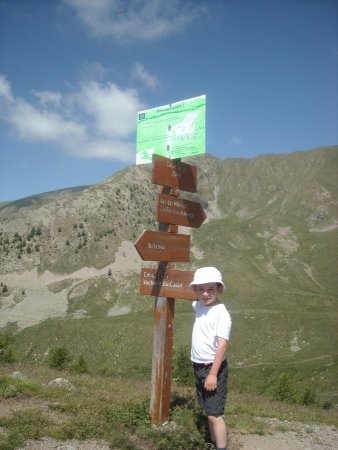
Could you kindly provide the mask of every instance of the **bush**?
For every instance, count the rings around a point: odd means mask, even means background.
[[[306,387],[303,392],[297,389],[296,385],[292,377],[288,374],[284,373],[281,377],[278,384],[274,390],[274,399],[285,402],[294,403],[306,406],[316,405],[318,403],[317,399],[317,395],[315,389],[311,387]]]
[[[292,403],[296,402],[296,388],[294,382],[292,378],[289,374],[285,373],[281,376],[281,377],[278,384],[277,385],[274,390],[274,398],[277,400],[281,401],[292,402]]]
[[[142,401],[129,404],[123,404],[118,407],[115,406],[106,412],[106,420],[113,424],[118,423],[134,431],[138,428],[149,428],[150,424],[149,405],[148,401]]]
[[[328,410],[333,408],[334,406],[334,404],[330,401],[325,401],[322,406],[324,410]]]
[[[55,368],[60,370],[64,369],[68,367],[72,359],[69,351],[65,346],[61,346],[61,347],[54,348],[51,352],[49,360],[49,365],[51,368]]]
[[[5,434],[5,433],[0,434],[0,450],[14,450],[24,445],[24,439],[21,433],[18,432],[14,430]]]
[[[191,384],[193,381],[193,375],[192,364],[190,358],[190,350],[188,346],[180,346],[177,352],[174,356],[173,367],[173,377],[183,384]]]
[[[87,364],[83,356],[81,354],[77,362],[72,368],[75,372],[80,373],[87,373],[89,372]]]
[[[14,353],[10,345],[13,338],[11,337],[7,334],[0,334],[0,364],[3,364],[10,363],[14,362]]]
[[[316,391],[312,388],[308,388],[310,387],[306,388],[300,400],[300,402],[301,404],[306,406],[315,405],[317,402],[317,396]]]

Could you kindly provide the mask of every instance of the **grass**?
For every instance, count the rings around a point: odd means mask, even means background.
[[[254,393],[271,395],[273,386],[284,371],[290,373],[299,389],[315,389],[319,400],[337,403],[336,393],[332,392],[338,372],[338,360],[335,354],[334,342],[330,337],[335,335],[336,315],[325,311],[303,311],[297,304],[291,311],[284,308],[258,308],[254,302],[245,309],[236,309],[236,304],[225,295],[225,303],[229,303],[229,308],[233,321],[231,340],[227,355],[230,365],[233,387],[244,393]],[[54,349],[63,346],[69,350],[73,365],[82,355],[90,373],[96,375],[126,376],[129,378],[143,376],[150,377],[153,346],[153,298],[139,300],[147,310],[116,317],[93,317],[78,319],[48,320],[13,335],[11,346],[16,361],[30,363],[47,364]],[[174,341],[174,357],[182,346],[189,346],[193,321],[190,302],[178,299],[175,306]],[[294,338],[300,347],[296,351],[290,351]]]
[[[116,377],[85,374],[80,375],[73,372],[52,370],[44,365],[23,364],[2,366],[0,370],[0,398],[5,405],[18,400],[21,408],[0,416],[0,450],[13,450],[19,448],[26,439],[39,439],[46,436],[59,440],[74,439],[84,440],[91,439],[102,439],[115,449],[137,449],[140,441],[144,448],[156,450],[204,449],[208,438],[205,420],[197,404],[193,385],[182,385],[173,380],[172,385],[170,419],[169,425],[156,429],[152,429],[149,414],[150,379],[140,374],[137,380],[123,376]],[[269,432],[268,424],[261,418],[274,418],[282,421],[324,424],[338,426],[338,417],[333,409],[325,410],[317,405],[307,407],[295,404],[275,401],[266,396],[230,390],[225,416],[228,425],[232,433],[247,433],[264,434]],[[59,388],[48,388],[48,382],[59,377],[67,378],[76,389],[69,391]],[[26,375],[26,380],[11,379],[10,374],[14,371],[20,371]],[[5,396],[10,386],[14,387],[11,398]]]

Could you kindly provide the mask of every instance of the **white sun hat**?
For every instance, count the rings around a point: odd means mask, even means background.
[[[218,283],[222,285],[225,289],[225,286],[222,280],[222,276],[219,270],[214,267],[203,267],[198,269],[197,269],[194,274],[194,278],[192,282],[190,283],[189,288],[192,289],[196,285],[198,285],[210,283]]]

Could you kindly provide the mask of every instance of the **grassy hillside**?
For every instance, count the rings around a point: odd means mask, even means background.
[[[307,387],[314,389],[322,400],[329,400],[333,402],[337,400],[334,388],[338,370],[338,359],[336,355],[336,343],[332,339],[336,332],[336,318],[329,313],[321,313],[309,311],[305,314],[302,310],[249,308],[239,309],[233,302],[229,302],[229,309],[233,319],[233,329],[230,346],[227,355],[231,368],[231,382],[234,388],[248,392],[271,394],[282,374],[286,372],[290,373],[301,390]],[[97,374],[133,376],[144,375],[150,377],[151,373],[153,323],[152,302],[146,312],[115,317],[106,317],[45,321],[39,325],[27,328],[16,335],[13,346],[16,357],[19,361],[48,365],[49,357],[52,350],[64,345],[68,348],[75,363],[82,354],[85,359],[91,372]],[[189,301],[176,301],[174,337],[174,358],[183,346],[189,348],[193,317]]]
[[[338,375],[337,365],[338,279],[337,275],[338,233],[338,147],[281,155],[268,155],[252,159],[229,159],[223,160],[207,155],[191,159],[198,167],[198,190],[197,194],[181,193],[182,197],[198,200],[204,206],[208,219],[198,230],[191,230],[191,262],[177,266],[191,269],[204,265],[216,265],[223,273],[227,290],[223,298],[233,318],[231,344],[228,354],[232,369],[232,381],[238,389],[270,394],[282,373],[289,372],[299,386],[308,385],[315,388],[320,396],[336,402],[335,381]],[[98,185],[3,205],[0,209],[0,281],[17,271],[22,273],[36,267],[41,276],[48,271],[59,276],[56,282],[49,282],[38,301],[47,301],[44,295],[63,294],[67,303],[67,311],[54,318],[16,332],[13,348],[18,360],[47,364],[51,349],[66,344],[75,360],[83,354],[91,371],[103,374],[151,374],[153,298],[139,295],[139,268],[132,270],[133,263],[125,254],[125,262],[130,271],[109,277],[106,273],[79,279],[77,271],[86,266],[106,271],[117,259],[122,242],[132,243],[143,229],[157,229],[154,219],[155,194],[159,187],[151,185],[149,166],[129,167]],[[175,352],[189,345],[193,317],[189,301],[177,300],[176,305],[175,330]],[[23,304],[35,291],[18,281],[7,286],[8,291],[0,293],[0,305],[7,313]]]

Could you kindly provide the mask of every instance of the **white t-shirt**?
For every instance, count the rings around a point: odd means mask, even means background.
[[[220,303],[210,306],[205,306],[201,301],[194,301],[192,304],[196,314],[192,334],[191,359],[193,362],[200,363],[213,363],[215,354],[217,347],[217,337],[229,340],[231,327],[231,318],[224,304]]]

